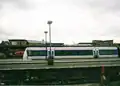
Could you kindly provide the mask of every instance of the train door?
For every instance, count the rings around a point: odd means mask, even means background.
[[[94,58],[98,58],[99,56],[99,49],[95,48],[97,49],[93,49],[93,56]]]
[[[120,59],[120,47],[117,47],[118,52],[118,56]]]
[[[50,50],[48,50],[47,53],[47,59],[50,57],[53,59],[55,55],[55,51],[53,50],[52,49],[50,53]]]
[[[99,56],[99,49],[96,49],[97,59]]]

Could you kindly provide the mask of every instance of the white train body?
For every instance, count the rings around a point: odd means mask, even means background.
[[[58,59],[73,58],[95,58],[110,57],[118,57],[118,52],[117,47],[51,47],[51,51],[50,53],[50,49],[48,46],[47,51],[45,47],[29,47],[27,48],[26,48],[23,56],[23,60],[27,60],[38,59],[46,59],[46,57],[48,58],[50,54],[55,58],[53,59]]]

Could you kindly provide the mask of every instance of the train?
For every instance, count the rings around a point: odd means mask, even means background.
[[[106,58],[110,57],[114,58],[118,57],[116,58],[120,57],[119,50],[119,48],[117,47],[51,47],[51,51],[49,46],[48,48],[47,46],[47,50],[46,47],[27,47],[24,52],[23,56],[23,60],[27,60],[42,59],[47,59],[50,55],[54,57],[54,59],[67,59],[71,58],[69,59],[74,58],[103,58],[108,57]]]

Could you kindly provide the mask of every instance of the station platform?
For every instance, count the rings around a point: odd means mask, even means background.
[[[64,68],[86,68],[101,67],[103,64],[105,68],[106,67],[115,67],[120,66],[120,58],[101,58],[99,59],[55,59],[54,61],[54,65],[51,66],[47,65],[47,61],[42,59],[43,60],[34,60],[24,61],[21,59],[6,59],[8,60],[2,59],[0,61],[0,70],[18,70],[33,69],[49,69]]]

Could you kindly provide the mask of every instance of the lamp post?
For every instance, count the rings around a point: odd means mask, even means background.
[[[48,65],[53,65],[53,57],[51,49],[51,27],[52,21],[48,21],[47,23],[49,26],[49,42],[50,46],[49,44],[50,49],[48,59]]]
[[[45,35],[45,40],[46,52],[46,60],[47,58],[47,35],[48,31],[44,31]]]

